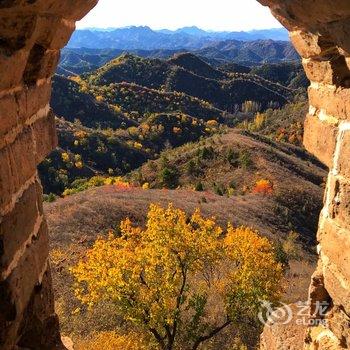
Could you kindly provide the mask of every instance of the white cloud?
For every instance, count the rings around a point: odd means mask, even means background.
[[[185,26],[195,25],[203,29],[220,30],[229,30],[233,31],[272,28],[281,26],[277,20],[271,15],[270,11],[255,0],[175,0],[171,1],[161,0],[99,0],[98,4],[83,20],[78,23],[78,28],[91,27],[107,28],[108,27],[120,27],[134,25],[147,25],[154,29],[159,29],[163,28],[174,29]]]

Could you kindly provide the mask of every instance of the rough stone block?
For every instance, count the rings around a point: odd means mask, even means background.
[[[317,267],[311,278],[311,283],[309,289],[310,316],[313,318],[319,318],[323,316],[320,315],[320,311],[316,305],[321,302],[330,302],[330,297],[324,285],[324,280],[322,266],[319,261]]]
[[[350,312],[350,288],[344,288],[344,279],[343,275],[338,272],[339,265],[337,265],[327,260],[327,262],[324,262],[324,269],[323,267],[324,274],[325,286],[335,305],[340,306],[345,309],[346,314]]]
[[[346,348],[350,348],[350,321],[349,316],[345,314],[343,309],[342,308],[338,306],[334,306],[331,311],[330,310],[327,320],[328,318],[328,326],[338,339],[341,339],[342,347],[346,349]]]
[[[329,189],[328,187],[329,194],[332,199],[329,210],[329,214],[331,218],[335,220],[338,224],[345,228],[350,228],[350,185],[346,182],[339,178],[332,177],[329,183]]]
[[[293,44],[295,48],[298,52],[303,58],[308,58],[317,57],[321,56],[322,52],[322,48],[318,45],[318,35],[310,33],[311,32],[306,32],[299,30],[290,33],[290,37]]]
[[[1,137],[7,133],[18,124],[18,111],[19,107],[13,94],[10,95],[7,95],[2,98],[0,98],[0,137]]]
[[[23,317],[26,309],[32,297],[35,286],[40,285],[41,281],[38,280],[38,276],[43,273],[47,262],[48,254],[48,235],[45,221],[42,225],[38,236],[27,249],[19,261],[17,266],[6,280],[0,282],[0,294],[1,298],[0,319],[0,348],[10,350],[14,348],[20,326],[23,321]]]
[[[71,20],[68,20],[57,17],[53,18],[52,16],[42,15],[43,16],[38,16],[36,28],[36,42],[44,47],[48,49],[57,50],[65,46],[69,40],[71,35],[75,28],[75,22]]]
[[[332,36],[334,40],[337,45],[338,46],[342,48],[342,52],[349,56],[350,52],[350,43],[349,39],[350,35],[350,25],[348,17],[343,19],[339,19],[339,20],[328,23],[327,28],[328,32],[331,33]]]
[[[324,60],[306,59],[303,60],[303,66],[307,76],[310,81],[339,86],[349,85],[350,72],[348,67],[344,56],[337,55],[336,57],[332,57],[326,61]]]
[[[24,89],[21,97],[23,102],[21,105],[23,106],[23,110],[20,113],[20,117],[22,122],[26,121],[29,118],[35,114],[41,109],[48,105],[50,99],[51,93],[51,83],[52,82],[48,81],[38,86],[36,85]]]
[[[308,31],[317,33],[322,30],[326,32],[329,24],[333,22],[348,18],[350,15],[349,1],[345,0],[320,0],[316,2],[312,1],[298,0],[289,1],[277,0],[257,0],[263,4],[270,7],[273,13],[284,25],[288,30],[294,30],[297,28],[310,29]]]
[[[0,150],[0,210],[10,202],[13,194],[20,190],[23,184],[36,173],[36,163],[31,129],[27,126],[12,144]]]
[[[60,52],[57,50],[48,50],[41,45],[35,44],[31,50],[28,58],[26,67],[23,76],[24,83],[28,85],[34,85],[38,80],[42,79],[46,79],[50,77],[55,73],[56,67],[58,63]]]
[[[23,194],[16,204],[13,210],[5,216],[4,216],[0,225],[0,274],[2,268],[6,269],[11,262],[16,253],[25,243],[32,234],[39,216],[43,214],[40,212],[42,199],[41,195],[40,186],[38,183],[33,183]]]
[[[35,142],[36,163],[38,164],[56,147],[58,142],[57,137],[55,126],[55,119],[54,115],[52,111],[50,111],[47,117],[42,118],[37,121],[32,125],[33,135]]]
[[[58,349],[62,350],[64,349],[61,345],[61,341],[59,331],[58,317],[54,312],[54,298],[51,286],[51,278],[50,269],[48,268],[43,277],[41,283],[37,284],[34,289],[30,300],[24,314],[23,320],[20,326],[20,331],[21,337],[17,343],[20,347],[32,349],[38,348],[43,349]]]
[[[339,159],[339,171],[341,175],[350,179],[350,130],[349,130],[344,133],[344,137],[341,141],[341,151]]]
[[[333,163],[333,155],[335,150],[337,134],[338,130],[335,126],[326,122],[322,122],[317,116],[308,115],[305,122],[304,140],[304,144],[306,148],[309,152],[313,154],[322,162],[329,167],[332,167]]]
[[[350,230],[335,225],[334,221],[330,219],[323,219],[321,228],[318,237],[321,247],[321,257],[324,282],[326,289],[335,304],[342,305],[348,313],[350,310],[350,255],[346,253],[350,251]]]
[[[37,6],[39,10],[48,11],[57,15],[63,16],[64,18],[78,20],[82,19],[93,7],[97,4],[98,0],[63,0],[59,2],[52,0],[37,0]]]
[[[332,86],[324,86],[316,87],[310,86],[308,92],[310,105],[318,109],[323,109],[329,115],[331,115],[343,120],[350,119],[350,89]]]
[[[21,50],[16,52],[10,56],[1,55],[1,49],[0,52],[0,77],[1,75],[0,84],[0,90],[6,90],[20,85],[22,80],[23,75],[29,54],[29,52],[25,50]],[[13,74],[7,74],[10,70]]]
[[[10,17],[8,11],[6,14],[1,11],[3,2],[1,2],[0,7],[0,29],[1,35],[0,54],[7,57],[11,57],[15,53],[23,49],[30,48],[33,44],[33,33],[35,32],[36,18],[36,14],[16,14],[13,10]],[[12,74],[6,74],[10,76]]]

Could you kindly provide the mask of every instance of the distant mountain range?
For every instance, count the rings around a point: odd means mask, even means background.
[[[63,49],[59,66],[58,73],[66,76],[84,73],[95,70],[121,54],[128,52],[142,57],[166,59],[183,52],[191,52],[204,60],[214,66],[218,66],[227,63],[238,63],[247,67],[243,67],[241,72],[249,72],[249,67],[265,63],[275,63],[291,61],[299,61],[300,58],[290,42],[282,41],[265,40],[247,41],[228,40],[224,41],[213,42],[202,48],[193,50],[185,49],[169,50],[171,49],[157,49],[151,50],[135,49],[131,50],[110,48],[106,49],[92,48],[67,48]]]
[[[248,41],[263,40],[288,41],[289,39],[287,30],[283,28],[260,30],[255,30],[247,32],[242,31],[238,32],[222,32],[206,31],[194,26],[181,28],[173,31],[168,29],[158,30],[153,30],[146,26],[130,26],[132,27],[101,29],[83,29],[75,31],[71,39],[68,44],[68,48],[93,48],[104,49],[106,48],[128,50],[146,50],[165,49],[172,50],[185,49],[190,50],[201,49],[214,42],[231,40]]]

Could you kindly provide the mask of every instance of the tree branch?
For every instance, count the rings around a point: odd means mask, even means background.
[[[204,336],[199,337],[195,342],[192,348],[192,350],[194,350],[198,349],[199,345],[203,342],[209,339],[210,339],[216,335],[226,327],[231,324],[231,321],[229,320],[228,319],[225,323],[218,327],[212,330],[211,332]]]
[[[159,334],[157,330],[153,328],[149,328],[149,330],[153,335],[158,342],[160,344],[161,348],[165,350],[166,348],[165,341],[164,343],[164,338]]]
[[[180,256],[178,256],[178,259],[180,263],[182,276],[182,283],[176,303],[176,311],[173,328],[172,337],[172,342],[174,342],[177,330],[178,322],[178,315],[180,307],[183,294],[186,286],[187,278],[187,270],[182,261]]]

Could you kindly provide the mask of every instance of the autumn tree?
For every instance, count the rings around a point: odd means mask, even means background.
[[[92,307],[101,300],[112,302],[115,306],[116,315],[121,316],[146,334],[150,335],[162,350],[181,349],[198,349],[205,341],[210,340],[230,325],[237,326],[254,324],[261,306],[261,300],[277,301],[280,294],[280,280],[283,272],[280,264],[275,261],[273,248],[269,241],[248,228],[234,228],[229,225],[226,233],[217,225],[214,219],[203,218],[197,209],[189,219],[185,212],[170,205],[166,209],[151,204],[145,228],[134,227],[128,219],[121,223],[121,236],[110,235],[108,239],[98,239],[84,260],[80,261],[72,270],[77,282],[76,294],[82,302]]]

